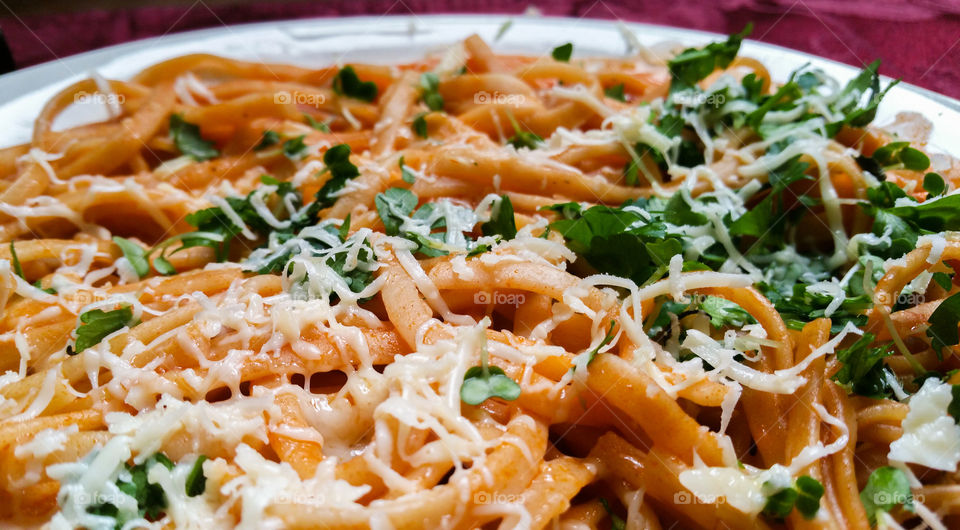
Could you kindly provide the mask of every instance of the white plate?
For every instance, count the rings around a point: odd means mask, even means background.
[[[179,55],[201,52],[241,59],[318,66],[350,61],[386,64],[414,60],[477,32],[498,51],[534,54],[543,54],[561,43],[574,42],[576,56],[600,55],[615,56],[624,54],[628,47],[617,23],[592,19],[513,17],[512,25],[499,40],[494,40],[508,16],[444,15],[325,18],[250,24],[172,34],[96,50],[0,76],[0,114],[4,127],[0,129],[0,147],[28,141],[33,121],[44,104],[55,92],[95,71],[106,78],[125,79],[151,64]],[[876,123],[888,123],[898,111],[910,110],[922,113],[935,124],[930,146],[940,151],[960,157],[960,102],[910,84],[902,83],[890,91],[880,107]],[[741,53],[760,59],[769,69],[774,79],[783,80],[796,68],[809,62],[844,82],[859,71],[847,65],[774,45],[750,41],[743,44]],[[724,36],[697,31],[634,23],[626,24],[646,47],[669,40],[688,46],[701,45]],[[85,121],[90,121],[93,115],[88,107]]]

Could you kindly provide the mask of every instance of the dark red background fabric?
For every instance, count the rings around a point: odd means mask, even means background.
[[[667,0],[607,0],[595,1],[553,0],[538,6],[545,15],[618,19],[729,33],[740,29],[749,21],[755,22],[754,39],[781,45],[859,66],[876,58],[884,59],[880,72],[960,99],[960,0]],[[7,37],[17,65],[22,67],[113,44],[174,32],[233,24],[318,16],[329,17],[360,15],[451,13],[521,13],[527,4],[498,0],[330,0],[322,2],[251,3],[232,6],[208,6],[200,0],[191,6],[142,8],[19,17],[8,12],[0,18],[0,27]]]

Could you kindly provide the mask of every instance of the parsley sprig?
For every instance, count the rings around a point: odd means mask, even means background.
[[[521,393],[521,387],[513,380],[509,378],[501,368],[488,365],[488,353],[485,341],[480,350],[481,364],[470,368],[466,371],[460,390],[461,401],[470,405],[478,405],[491,398],[496,397],[509,401],[517,400]]]
[[[178,114],[172,114],[169,119],[169,128],[171,137],[175,145],[182,154],[188,156],[196,161],[204,161],[219,156],[220,152],[215,148],[213,142],[204,139],[201,135],[199,127],[195,124],[185,121],[182,115]]]
[[[420,75],[419,81],[421,89],[421,99],[427,107],[432,111],[442,111],[444,107],[444,100],[442,96],[439,92],[439,87],[440,81],[438,75],[432,72],[426,72]]]
[[[810,520],[814,518],[820,507],[820,501],[825,491],[824,486],[818,480],[805,475],[798,478],[793,487],[783,488],[768,496],[763,511],[764,515],[776,520],[783,520],[796,508],[806,520]]]
[[[377,98],[378,90],[376,83],[369,81],[361,81],[353,67],[349,65],[339,70],[335,76],[332,83],[332,89],[337,95],[344,96],[368,102],[372,102]]]
[[[109,335],[125,327],[137,325],[130,305],[124,305],[108,312],[101,309],[95,309],[82,313],[79,317],[81,324],[76,330],[76,340],[73,347],[68,347],[67,353],[71,355],[80,353],[86,349],[98,344]]]

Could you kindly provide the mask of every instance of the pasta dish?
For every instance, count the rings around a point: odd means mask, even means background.
[[[0,526],[62,529],[203,528],[956,528],[960,523],[960,336],[960,237],[960,162],[928,146],[929,121],[909,112],[880,129],[871,122],[889,87],[873,62],[850,80],[837,80],[808,65],[777,81],[759,61],[737,54],[749,29],[701,48],[635,48],[625,57],[585,57],[567,43],[538,56],[500,55],[476,35],[413,63],[384,66],[346,62],[317,69],[190,54],[153,65],[128,80],[84,79],[57,93],[36,118],[31,141],[0,152]],[[94,104],[109,116],[94,123],[62,127],[71,108]]]

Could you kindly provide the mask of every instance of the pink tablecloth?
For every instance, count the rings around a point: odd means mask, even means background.
[[[859,66],[877,57],[885,61],[880,72],[960,99],[960,0],[598,0],[551,0],[540,7],[545,15],[619,19],[730,33],[752,20],[756,26],[751,38],[801,50]],[[321,2],[254,3],[228,7],[220,6],[207,7],[201,0],[188,7],[158,7],[21,17],[0,17],[0,26],[7,37],[18,67],[26,66],[117,43],[174,32],[232,24],[316,16],[330,17],[367,14],[482,13],[520,13],[527,5],[498,0],[329,0]]]

